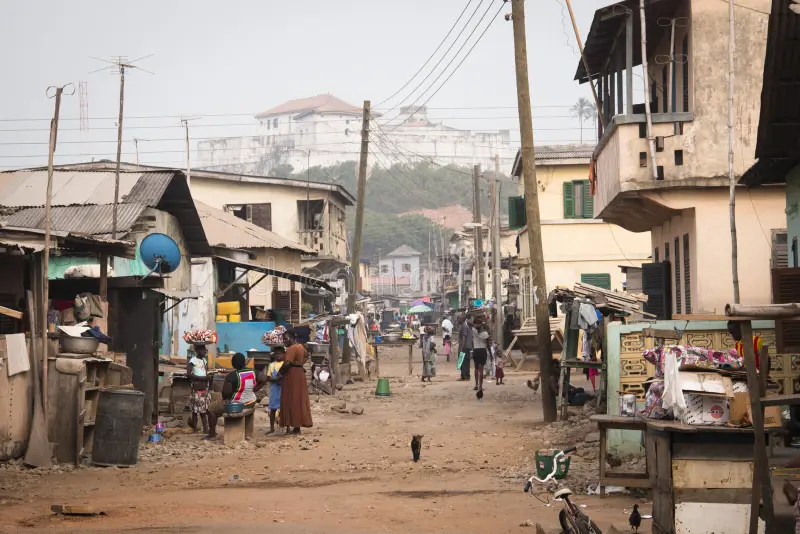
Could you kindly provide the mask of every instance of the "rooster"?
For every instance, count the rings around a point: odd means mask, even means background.
[[[634,532],[638,532],[638,528],[640,527],[642,518],[640,513],[638,510],[639,507],[637,503],[633,507],[633,511],[629,517],[629,523],[631,528]]]
[[[527,382],[527,386],[535,392],[538,391],[540,384],[540,377],[538,376],[532,380],[528,380]]]
[[[422,441],[423,435],[413,435],[411,442],[411,448],[414,462],[418,462],[420,458],[422,445]]]

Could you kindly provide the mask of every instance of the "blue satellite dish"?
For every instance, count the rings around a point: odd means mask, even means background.
[[[140,254],[142,262],[153,272],[161,274],[165,274],[173,272],[177,269],[181,261],[181,255],[180,250],[177,244],[173,239],[166,235],[161,233],[153,233],[146,236],[142,241],[140,245]]]

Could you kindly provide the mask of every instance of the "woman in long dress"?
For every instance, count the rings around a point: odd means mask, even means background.
[[[307,358],[307,352],[303,345],[296,343],[296,333],[287,330],[284,334],[285,360],[280,372],[284,375],[280,401],[279,425],[283,427],[292,428],[292,433],[300,434],[300,427],[309,428],[313,426],[307,382],[303,365]]]
[[[423,340],[423,364],[422,381],[426,380],[426,377],[430,383],[432,377],[436,376],[436,352],[434,340],[434,333],[433,329],[429,327],[424,331],[425,333]]]

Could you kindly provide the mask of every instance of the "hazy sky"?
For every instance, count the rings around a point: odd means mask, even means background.
[[[105,0],[3,0],[0,9],[0,73],[0,166],[4,168],[46,164],[49,120],[54,103],[44,95],[47,86],[75,83],[76,95],[64,97],[56,163],[115,157],[118,77],[107,72],[89,73],[106,65],[89,56],[105,58],[121,54],[131,59],[154,54],[138,64],[156,74],[134,71],[126,74],[125,122],[123,160],[134,161],[134,137],[138,137],[141,163],[183,165],[185,158],[179,116],[201,116],[191,126],[193,139],[256,134],[252,115],[290,99],[329,92],[357,106],[366,98],[376,105],[403,85],[435,49],[466,4],[466,0],[294,0],[238,0],[227,2],[201,0],[116,2]],[[474,130],[517,129],[512,24],[502,18],[512,7],[506,4],[488,31],[456,73],[429,103],[431,119],[444,118],[452,126]],[[580,96],[591,97],[588,88],[572,81],[579,57],[563,0],[540,0],[526,2],[529,66],[538,143],[578,142],[578,121],[567,117],[571,106]],[[572,0],[582,34],[586,36],[595,10],[612,2],[605,0]],[[89,131],[79,131],[78,81],[88,82]],[[500,0],[485,0],[473,23],[492,2],[489,14],[450,69],[454,68],[500,5]],[[406,95],[419,81],[382,107],[414,102],[417,95]],[[448,44],[480,1],[473,0]],[[435,87],[417,102],[425,102]],[[490,108],[446,110],[435,108]],[[422,86],[427,88],[438,72]]]

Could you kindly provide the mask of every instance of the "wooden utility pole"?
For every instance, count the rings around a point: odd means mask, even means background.
[[[361,139],[361,148],[358,175],[356,215],[353,246],[351,250],[351,266],[350,279],[351,283],[348,294],[347,309],[348,314],[355,312],[357,282],[360,274],[360,257],[362,244],[367,163],[369,145],[370,101],[365,100],[363,105]],[[350,352],[345,350],[342,360],[348,369],[344,372],[349,376]]]
[[[183,124],[185,129],[185,139],[186,161],[186,176],[187,186],[190,186],[191,180],[190,148],[189,131],[188,123],[189,119],[183,118],[180,120]],[[137,165],[138,163],[138,156],[137,158]]]
[[[112,238],[117,239],[118,219],[119,185],[120,181],[120,169],[121,161],[122,139],[124,100],[124,88],[125,64],[119,63],[120,81],[120,93],[119,102],[118,125],[118,132],[116,160],[115,181],[113,209],[112,222]]]
[[[473,165],[473,223],[475,223],[474,232],[474,246],[475,252],[473,270],[473,287],[476,288],[474,294],[477,299],[483,299],[485,287],[485,282],[483,265],[484,261],[483,252],[483,244],[482,219],[480,207],[480,165]]]
[[[502,288],[502,259],[500,243],[500,192],[497,180],[500,172],[500,159],[499,154],[495,154],[495,168],[491,179],[490,186],[492,206],[491,232],[492,254],[492,271],[493,291],[496,304],[495,327],[494,340],[503,348],[503,338],[502,319],[503,315]]]
[[[647,55],[646,27],[645,4],[645,0],[640,0],[641,51],[644,86],[645,109],[646,123],[646,130],[650,156],[652,173],[654,180],[658,180],[658,175],[656,157],[655,140],[653,136],[651,110],[650,88]]]
[[[729,182],[729,208],[731,243],[732,276],[733,288],[733,300],[735,304],[740,304],[740,299],[738,269],[738,248],[735,209],[735,192],[736,182],[734,170],[734,85],[735,79],[734,74],[735,60],[735,29],[734,0],[729,0],[729,48],[728,53],[729,81],[728,104],[728,160]]]
[[[597,111],[597,115],[599,118],[604,129],[606,125],[605,117],[599,100],[596,88],[591,77],[591,72],[588,63],[584,54],[584,49],[570,0],[565,0],[570,16],[574,32],[583,64],[586,72],[588,82],[591,88],[593,97]]]
[[[526,212],[532,277],[532,296],[535,312],[541,379],[543,415],[545,422],[552,422],[556,420],[555,392],[551,391],[549,379],[552,373],[552,355],[550,335],[550,321],[547,297],[545,270],[543,255],[538,196],[532,115],[528,74],[525,21],[525,0],[512,0],[512,12],[517,88],[521,142],[522,164],[525,195]]]
[[[48,88],[48,94],[52,88],[56,91],[51,98],[55,98],[54,116],[51,122],[49,144],[48,167],[48,175],[45,204],[45,237],[42,261],[42,282],[41,325],[42,367],[42,405],[45,421],[47,420],[48,394],[48,359],[47,355],[48,349],[48,336],[49,284],[48,274],[52,220],[52,209],[51,211],[53,180],[54,154],[56,148],[61,99],[65,87],[73,85],[69,84],[65,86]],[[32,340],[35,336],[35,331],[31,330]]]

